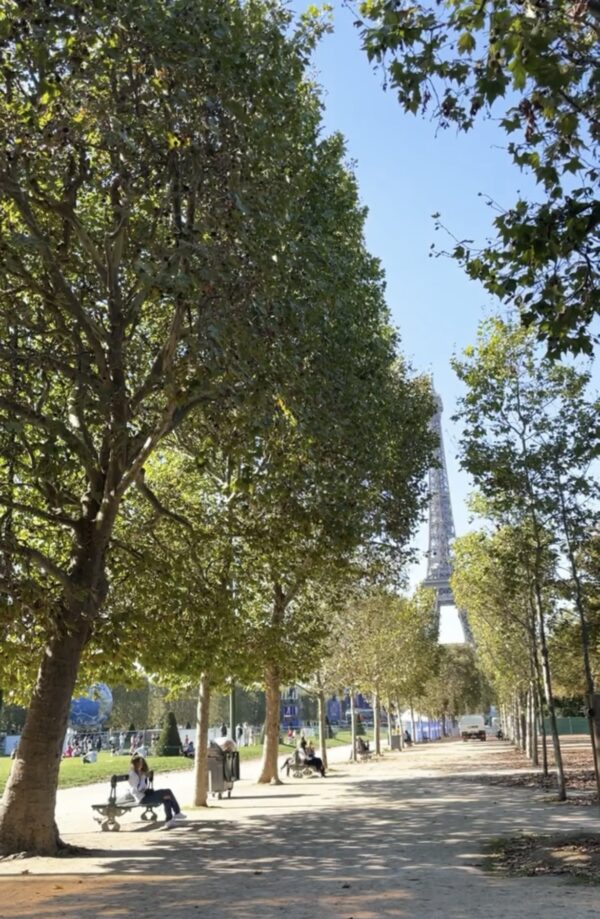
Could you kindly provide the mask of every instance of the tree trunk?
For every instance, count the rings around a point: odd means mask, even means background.
[[[538,723],[538,711],[537,698],[535,686],[535,681],[531,681],[530,687],[531,725],[531,757],[532,765],[539,766]]]
[[[379,702],[379,693],[375,692],[373,695],[374,730],[374,738],[375,754],[380,757],[381,754],[381,724]]]
[[[403,723],[401,715],[402,712],[399,701],[396,701],[395,705],[396,713],[397,711],[396,723],[400,736],[400,750],[403,751],[405,746],[404,735],[404,730]]]
[[[325,695],[322,689],[318,691],[318,715],[319,725],[320,747],[320,753],[324,768],[328,769],[327,752],[327,735],[326,712],[326,706]]]
[[[540,645],[541,662],[545,699],[548,709],[550,725],[550,731],[552,739],[558,790],[557,794],[559,802],[566,800],[566,785],[556,715],[552,685],[548,650],[546,638],[544,615],[541,606],[541,598],[536,595],[536,609],[538,620],[538,630]]]
[[[261,769],[257,783],[264,784],[282,784],[278,774],[279,731],[280,717],[280,682],[278,668],[274,665],[269,665],[265,671],[265,696],[266,704],[265,731]]]
[[[520,737],[521,724],[519,712],[519,705],[518,696],[515,696],[513,710],[513,722],[514,738],[514,742],[517,747],[520,747],[521,743],[521,735]]]
[[[93,623],[106,597],[108,587],[105,575],[105,542],[94,535],[92,526],[81,527],[78,547],[74,550],[69,570],[72,587],[64,592],[56,612],[54,630],[47,643],[32,696],[18,750],[0,805],[0,853],[5,855],[21,852],[53,856],[66,847],[60,838],[55,819],[56,795],[65,734],[82,652],[91,634]],[[110,531],[116,510],[116,505],[107,509],[105,515],[106,533]]]
[[[387,712],[388,728],[388,745],[391,750],[392,744],[392,706],[390,700],[388,696],[386,707]]]
[[[414,714],[414,709],[412,703],[410,709],[411,718],[412,740],[413,744],[417,744],[417,739],[416,726]]]
[[[545,722],[545,717],[543,705],[543,697],[539,679],[536,682],[536,691],[537,707],[539,714],[539,720],[540,730],[542,737],[542,768],[543,774],[546,778],[548,775],[548,751],[547,734]]]
[[[355,762],[357,758],[356,753],[356,741],[357,737],[356,732],[356,715],[355,711],[354,688],[350,687],[350,699],[351,721],[351,744],[352,746],[350,759]]]
[[[211,694],[209,676],[202,672],[199,684],[197,706],[197,718],[196,747],[194,769],[194,806],[203,807],[208,807],[207,795],[208,791],[208,738],[210,698]]]
[[[0,852],[5,855],[23,852],[54,857],[65,847],[60,838],[55,818],[56,795],[65,734],[81,655],[90,631],[90,622],[81,616],[68,628],[66,624],[66,617],[48,643],[40,668],[16,755],[0,806]]]
[[[567,549],[575,591],[575,605],[579,615],[582,653],[586,686],[587,700],[587,714],[594,766],[597,793],[600,797],[600,716],[594,717],[595,706],[594,705],[595,687],[590,655],[590,645],[588,621],[585,606],[584,594],[572,540],[570,523],[565,502],[564,488],[559,478],[558,486],[564,532],[566,539]]]
[[[522,694],[519,699],[520,730],[520,737],[521,741],[520,746],[523,753],[527,754],[527,712],[526,708],[527,704],[527,698],[526,693],[524,698]]]

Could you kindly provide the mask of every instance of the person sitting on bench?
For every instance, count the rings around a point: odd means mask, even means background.
[[[323,760],[315,755],[315,750],[311,741],[304,741],[304,745],[303,749],[305,760],[305,764],[313,768],[320,773],[322,777],[325,777],[325,770]]]
[[[365,740],[360,736],[356,738],[356,749],[357,755],[362,756],[367,756],[370,752],[369,742]]]
[[[161,789],[155,790],[149,787],[149,767],[143,756],[137,754],[132,757],[130,764],[130,770],[128,779],[132,796],[137,803],[150,807],[163,803],[166,819],[163,829],[168,829],[180,820],[186,819],[186,815],[182,813],[178,803],[171,789]]]

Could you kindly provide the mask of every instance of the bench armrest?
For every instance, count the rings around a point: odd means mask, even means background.
[[[129,775],[125,774],[117,775],[116,774],[111,776],[110,782],[111,788],[115,788],[118,783],[124,781],[128,781]]]

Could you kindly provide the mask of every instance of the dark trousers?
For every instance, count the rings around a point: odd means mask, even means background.
[[[160,804],[164,804],[166,820],[170,820],[174,814],[178,814],[181,810],[173,793],[170,789],[159,789],[157,790],[150,790],[146,791],[141,802],[143,805],[152,806]]]
[[[321,775],[325,774],[322,758],[315,756],[305,758],[305,763],[318,771]]]

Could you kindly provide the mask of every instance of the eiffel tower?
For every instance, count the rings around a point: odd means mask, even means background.
[[[429,469],[429,538],[427,558],[427,571],[423,586],[436,591],[438,615],[442,606],[455,605],[450,582],[452,570],[451,541],[455,538],[455,533],[444,449],[441,420],[443,405],[441,397],[435,393],[436,412],[431,421],[431,428],[438,438],[438,446],[436,452],[436,464]],[[466,642],[473,642],[472,635],[465,612],[457,609]]]

